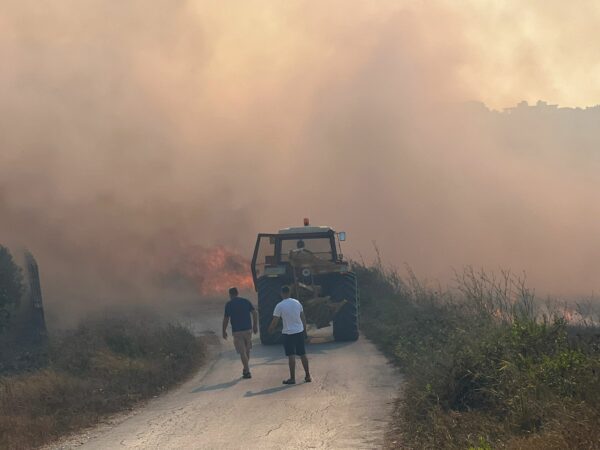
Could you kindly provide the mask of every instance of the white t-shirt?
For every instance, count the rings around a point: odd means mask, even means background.
[[[304,327],[301,319],[301,315],[303,308],[300,302],[293,298],[287,298],[278,303],[274,309],[273,316],[282,318],[283,327],[282,334],[296,334],[304,331]]]

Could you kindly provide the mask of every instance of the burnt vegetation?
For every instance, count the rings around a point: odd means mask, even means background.
[[[390,448],[509,449],[583,449],[600,448],[600,330],[593,304],[563,306],[538,301],[522,279],[506,272],[497,277],[470,269],[456,275],[457,291],[449,292],[423,284],[411,273],[404,277],[378,263],[373,265],[354,264],[361,288],[362,329],[406,375],[407,381],[403,397],[397,404],[392,426],[387,442]]]

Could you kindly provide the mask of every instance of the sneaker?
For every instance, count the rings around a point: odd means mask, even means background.
[[[248,372],[243,372],[242,378],[247,379],[248,379],[252,378],[251,374],[248,370]]]

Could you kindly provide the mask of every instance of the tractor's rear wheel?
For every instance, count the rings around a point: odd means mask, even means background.
[[[263,345],[272,345],[282,343],[281,329],[281,325],[275,333],[271,334],[267,331],[272,321],[274,308],[280,302],[281,298],[280,294],[283,284],[279,278],[262,277],[257,280],[258,302],[259,327],[260,333],[260,340]]]
[[[334,302],[346,300],[346,303],[333,319],[333,333],[335,341],[355,341],[359,338],[358,317],[358,310],[359,302],[357,281],[355,274],[349,272],[334,277],[331,289],[331,297]]]

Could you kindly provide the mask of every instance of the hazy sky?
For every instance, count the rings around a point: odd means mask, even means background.
[[[438,60],[439,66],[457,79],[452,89],[471,99],[482,101],[492,108],[509,107],[522,100],[534,102],[540,99],[566,106],[588,106],[600,103],[600,43],[598,25],[600,18],[600,3],[593,0],[580,0],[576,6],[560,0],[535,1],[503,0],[420,0],[327,1],[318,3],[302,1],[277,2],[269,1],[229,2],[212,7],[201,1],[188,2],[191,20],[210,28],[209,34],[218,36],[215,58],[211,61],[210,72],[221,76],[226,73],[234,83],[239,76],[235,71],[247,69],[260,61],[274,65],[272,75],[276,76],[306,57],[315,58],[309,72],[338,52],[341,46],[353,47],[359,52],[370,46],[390,28],[411,29],[411,37],[405,42],[396,42],[400,48],[411,43]]]
[[[155,274],[167,272],[192,248],[224,245],[250,256],[256,233],[300,223],[303,217],[349,231],[348,255],[372,254],[372,241],[377,241],[386,259],[395,264],[410,263],[423,276],[448,281],[453,268],[468,264],[527,270],[534,284],[552,292],[587,293],[598,289],[600,237],[597,232],[598,149],[596,129],[570,116],[551,121],[521,121],[513,115],[508,128],[489,120],[483,109],[472,117],[457,105],[476,100],[498,110],[525,100],[584,107],[600,103],[600,3],[581,0],[574,6],[560,1],[277,1],[205,1],[3,0],[0,11],[0,241],[29,246],[41,260],[49,302],[76,304],[99,298],[144,295]]]
[[[460,71],[462,79],[472,91],[474,97],[495,108],[505,107],[522,100],[534,102],[540,99],[566,106],[588,106],[600,103],[600,45],[598,25],[600,18],[600,3],[593,0],[583,0],[573,4],[558,0],[541,1],[491,0],[448,1],[444,5],[457,16],[469,50]],[[431,2],[418,2],[423,5]]]

